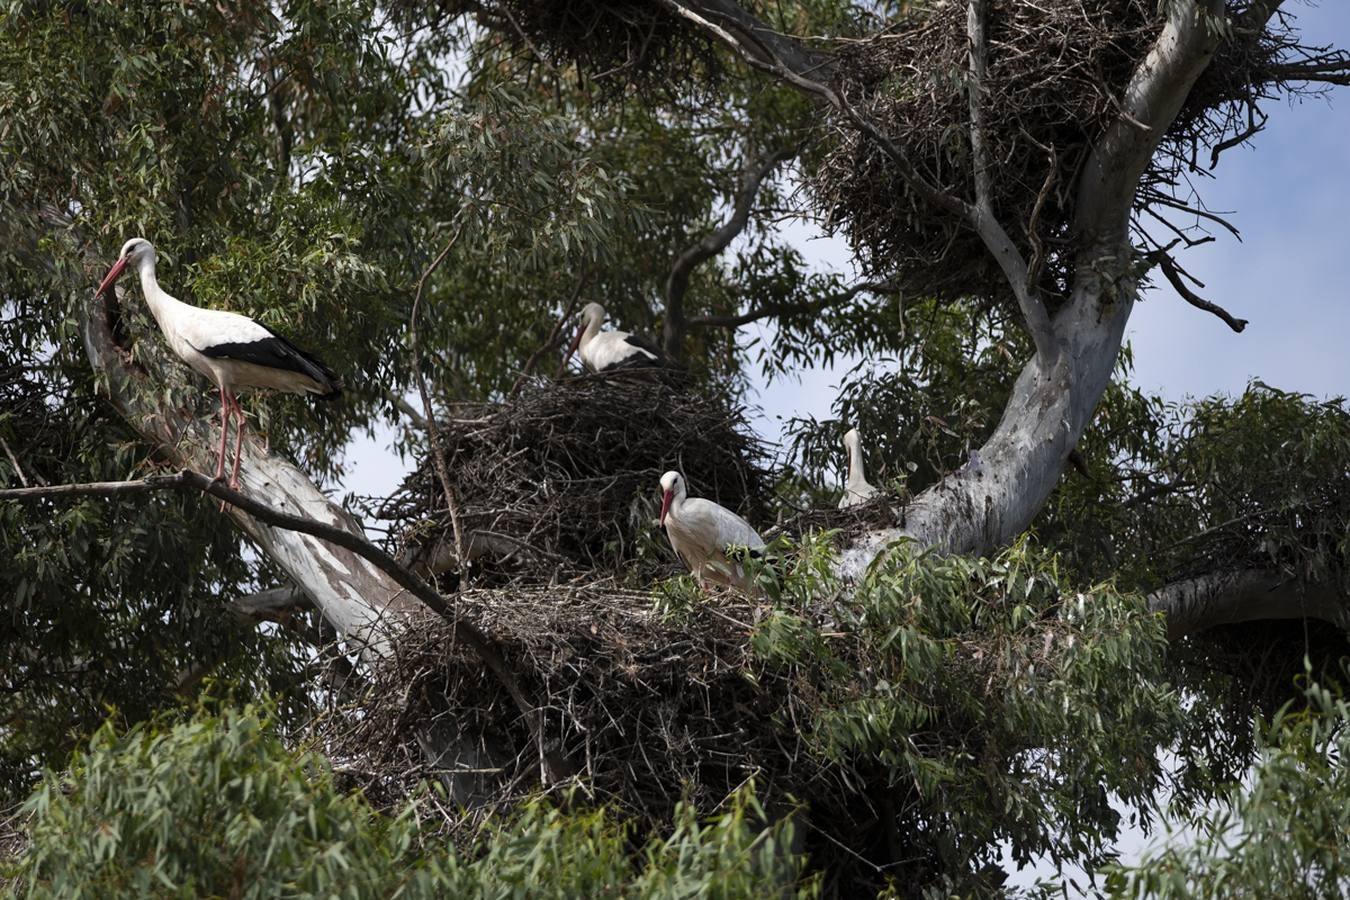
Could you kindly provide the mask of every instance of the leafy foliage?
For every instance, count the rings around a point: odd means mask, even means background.
[[[1135,867],[1114,869],[1107,884],[1114,897],[1209,898],[1247,896],[1310,898],[1344,896],[1350,885],[1350,772],[1344,763],[1350,751],[1350,706],[1342,694],[1316,682],[1306,684],[1301,708],[1287,707],[1260,731],[1259,758],[1246,785],[1232,789],[1219,806],[1188,822],[1184,840],[1174,840],[1162,849],[1149,854]]]
[[[483,828],[469,846],[441,848],[427,841],[415,799],[391,817],[375,811],[358,795],[341,793],[324,759],[312,753],[286,750],[265,707],[212,713],[203,711],[184,721],[158,720],[121,733],[106,725],[72,761],[68,775],[49,774],[24,808],[31,842],[10,873],[21,896],[67,897],[234,896],[374,896],[491,898],[608,896],[642,898],[690,897],[753,898],[775,890],[806,898],[815,894],[814,881],[796,882],[802,861],[790,855],[791,825],[785,821],[769,828],[750,788],[735,795],[720,816],[703,822],[689,806],[680,807],[669,835],[649,841],[637,857],[627,854],[628,830],[604,810],[563,810],[543,800],[525,805],[517,814]]]
[[[1121,594],[1106,585],[1079,592],[1065,584],[1054,557],[1022,543],[991,559],[938,558],[898,548],[871,570],[856,592],[842,593],[831,573],[828,534],[796,552],[791,575],[780,581],[766,569],[760,580],[777,602],[752,635],[754,651],[770,670],[789,673],[797,699],[793,707],[811,748],[843,772],[844,783],[869,798],[891,841],[890,858],[906,859],[912,882],[957,892],[989,892],[1001,881],[1000,844],[1006,841],[1019,862],[1039,855],[1094,864],[1105,858],[1119,822],[1108,792],[1146,817],[1161,777],[1157,755],[1181,726],[1182,704],[1164,677],[1165,637],[1160,621],[1146,613],[1138,597]]]

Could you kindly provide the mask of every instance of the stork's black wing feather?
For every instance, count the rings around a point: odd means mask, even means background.
[[[637,335],[629,333],[624,340],[627,344],[651,354],[657,358],[654,360],[647,360],[648,364],[655,365],[659,365],[664,364],[664,353],[649,341]]]
[[[200,352],[209,357],[230,359],[276,369],[295,372],[309,377],[324,387],[326,391],[318,396],[324,399],[337,398],[341,392],[341,384],[337,374],[319,360],[272,330],[263,326],[271,336],[260,340],[234,343],[222,343],[200,348]]]

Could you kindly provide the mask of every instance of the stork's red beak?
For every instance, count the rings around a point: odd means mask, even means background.
[[[118,258],[118,260],[108,272],[99,286],[94,297],[102,296],[123,273],[128,265],[128,261],[126,257]]]
[[[563,361],[564,367],[579,347],[584,330],[584,326],[578,329],[568,349]]]
[[[659,524],[664,527],[664,521],[668,512],[674,496],[674,489],[669,489],[663,492],[662,504],[660,512]]]

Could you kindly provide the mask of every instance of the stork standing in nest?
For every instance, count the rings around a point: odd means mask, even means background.
[[[706,588],[710,582],[732,586],[748,591],[754,587],[742,565],[731,559],[727,549],[731,547],[746,547],[752,552],[764,550],[765,542],[750,524],[742,517],[712,501],[688,497],[684,478],[678,472],[668,471],[661,477],[662,500],[660,523],[665,529],[672,547],[689,568],[702,587]]]
[[[860,435],[856,428],[849,430],[842,439],[848,455],[848,467],[844,493],[838,505],[840,509],[865,504],[878,494],[877,488],[866,481]]]
[[[583,307],[579,314],[580,326],[565,359],[569,359],[579,348],[582,361],[589,370],[597,373],[613,371],[618,369],[665,366],[665,360],[660,351],[648,341],[627,332],[619,331],[600,331],[607,314],[600,304],[592,302]]]
[[[144,297],[171,350],[190,367],[217,384],[221,405],[221,437],[215,479],[223,479],[229,418],[233,413],[237,418],[237,440],[229,486],[237,489],[245,416],[235,393],[240,388],[262,388],[298,394],[312,394],[322,399],[338,397],[341,387],[338,377],[326,365],[258,322],[237,313],[194,307],[175,298],[159,287],[156,276],[156,252],[150,241],[140,237],[128,240],[96,292],[96,297],[107,291],[128,268],[134,268],[139,276]]]

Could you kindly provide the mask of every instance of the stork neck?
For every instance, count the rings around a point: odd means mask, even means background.
[[[166,328],[166,317],[171,318],[176,310],[186,305],[170,295],[161,288],[157,280],[154,261],[150,259],[142,259],[137,264],[137,270],[145,299],[161,328]]]
[[[863,458],[860,443],[853,442],[849,444],[848,468],[847,481],[851,484],[856,484],[865,480],[863,465]]]
[[[681,485],[674,491],[667,513],[667,518],[674,517],[678,518],[687,495],[686,489]]]
[[[583,331],[580,340],[580,346],[584,348],[593,340],[599,331],[602,323],[598,317],[588,317],[585,323]]]

